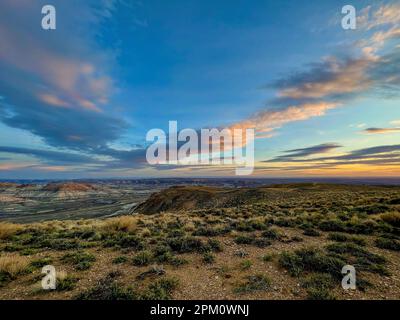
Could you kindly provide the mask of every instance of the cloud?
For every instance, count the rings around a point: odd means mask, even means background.
[[[300,157],[329,152],[334,149],[342,147],[340,144],[334,143],[326,143],[318,145],[317,145],[305,148],[295,149],[284,151],[286,153],[290,153],[285,156],[287,157]]]
[[[292,157],[282,156],[276,157],[272,159],[263,161],[267,163],[277,162],[298,163],[309,163],[311,167],[316,166],[327,168],[335,168],[341,165],[352,165],[356,164],[377,165],[384,165],[393,164],[397,165],[400,161],[400,145],[381,145],[383,146],[378,146],[354,150],[344,154],[324,157],[315,157],[311,158],[307,157],[307,151],[304,156],[296,156]],[[316,146],[307,148],[301,149],[298,150],[305,150],[309,149],[312,150]],[[287,166],[285,163],[285,170]]]
[[[67,164],[82,164],[87,163],[94,162],[96,161],[92,157],[80,154],[68,152],[55,151],[49,150],[44,150],[28,148],[12,147],[4,146],[0,146],[0,153],[4,153],[21,154],[35,157],[39,159],[43,160],[48,163]]]
[[[400,85],[400,47],[392,45],[388,40],[400,38],[400,30],[399,5],[388,5],[377,8],[368,7],[361,10],[363,16],[359,19],[361,24],[361,30],[365,37],[352,43],[350,52],[346,55],[333,55],[324,57],[321,61],[307,65],[305,69],[288,75],[269,84],[267,88],[276,90],[276,98],[269,101],[266,108],[244,120],[231,125],[233,128],[238,127],[244,128],[251,127],[262,133],[259,137],[268,138],[274,136],[274,131],[287,123],[306,120],[311,118],[325,115],[328,110],[345,105],[348,101],[364,94],[382,94],[386,97],[398,96]],[[368,31],[373,29],[372,34]],[[382,47],[386,49],[381,52]]]
[[[321,62],[311,65],[311,69],[307,71],[297,73],[287,78],[281,79],[272,84],[278,91],[278,97],[282,98],[299,99],[317,99],[330,97],[331,98],[338,97],[362,91],[369,87],[371,80],[367,77],[366,70],[371,62],[369,58],[341,58],[330,56]]]
[[[400,132],[400,128],[368,128],[362,131],[365,133],[370,134],[381,134],[392,133],[396,133]]]
[[[112,106],[110,101],[115,88],[110,71],[114,63],[115,56],[111,51],[103,50],[96,44],[96,30],[111,17],[117,0],[86,1],[83,3],[77,0],[65,1],[56,0],[52,3],[58,12],[57,29],[53,31],[45,31],[40,28],[41,6],[40,2],[2,1],[0,5],[0,67],[0,93],[5,98],[1,100],[0,120],[8,126],[26,130],[42,138],[50,146],[80,150],[91,152],[119,138],[129,126],[124,119],[111,115]],[[78,7],[80,14],[75,14]]]
[[[230,129],[235,129],[239,128],[243,129],[250,128],[254,128],[257,132],[262,133],[264,137],[266,133],[270,133],[269,137],[275,129],[279,128],[285,124],[297,121],[306,120],[310,118],[324,115],[329,110],[334,108],[339,104],[335,103],[317,102],[315,103],[309,103],[289,106],[285,108],[261,111],[257,113],[248,119],[234,124],[230,126]]]

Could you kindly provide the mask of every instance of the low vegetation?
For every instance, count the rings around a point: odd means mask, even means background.
[[[399,297],[400,280],[396,277],[400,263],[400,228],[399,224],[400,188],[306,184],[294,184],[266,187],[228,190],[211,188],[177,188],[155,195],[141,207],[142,213],[99,220],[55,221],[22,225],[0,222],[0,297],[15,299],[24,297],[24,290],[31,292],[33,298],[69,298],[97,300],[164,299],[232,299],[244,294],[245,298],[314,299],[322,300],[333,299]],[[56,266],[57,272],[57,289],[53,292],[34,290],[43,276],[40,269],[48,264]],[[357,269],[357,289],[350,295],[341,289],[342,267],[348,264]],[[168,201],[173,194],[177,201]],[[387,284],[383,290],[382,282]]]

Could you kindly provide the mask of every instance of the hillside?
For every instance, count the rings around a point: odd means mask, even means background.
[[[134,209],[134,212],[149,214],[153,214],[162,212],[201,209],[237,207],[248,204],[256,204],[261,202],[280,203],[289,203],[294,199],[298,199],[304,196],[309,196],[318,197],[319,193],[326,193],[333,197],[328,201],[336,200],[344,205],[349,201],[354,202],[360,195],[379,190],[383,193],[387,192],[389,188],[382,186],[367,186],[309,183],[299,183],[297,184],[284,184],[251,188],[229,188],[197,186],[174,186],[153,194],[144,202]],[[400,190],[400,187],[391,187],[391,190]]]

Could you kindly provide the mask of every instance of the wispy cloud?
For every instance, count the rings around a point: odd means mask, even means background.
[[[331,109],[346,105],[350,100],[366,93],[373,94],[383,94],[387,97],[398,94],[400,87],[400,49],[388,41],[400,37],[399,5],[394,4],[377,7],[368,7],[362,10],[363,15],[360,20],[361,24],[360,31],[365,36],[360,40],[355,40],[351,47],[353,48],[352,52],[345,56],[341,55],[324,57],[320,62],[312,63],[304,70],[293,73],[268,85],[268,88],[276,89],[276,98],[268,102],[268,107],[247,119],[232,125],[232,127],[254,127],[260,132],[268,132],[268,136],[260,135],[264,137],[272,137],[276,129],[288,123],[325,115]]]
[[[398,133],[400,132],[400,128],[375,128],[371,127],[373,128],[368,128],[362,131],[365,133],[370,134],[381,134],[394,133]]]

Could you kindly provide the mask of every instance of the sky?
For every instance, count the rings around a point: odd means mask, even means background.
[[[0,4],[0,179],[58,179],[77,178],[234,176],[234,167],[227,165],[197,166],[185,165],[150,165],[146,160],[146,133],[155,127],[167,131],[169,121],[177,121],[179,130],[186,128],[254,128],[256,133],[254,177],[371,176],[400,176],[400,5],[397,1],[323,1],[289,0],[271,1],[145,0],[139,1],[117,0],[2,0]],[[356,8],[357,21],[356,30],[342,28],[342,6],[350,3]],[[49,3],[56,8],[56,30],[43,30],[41,8]]]

